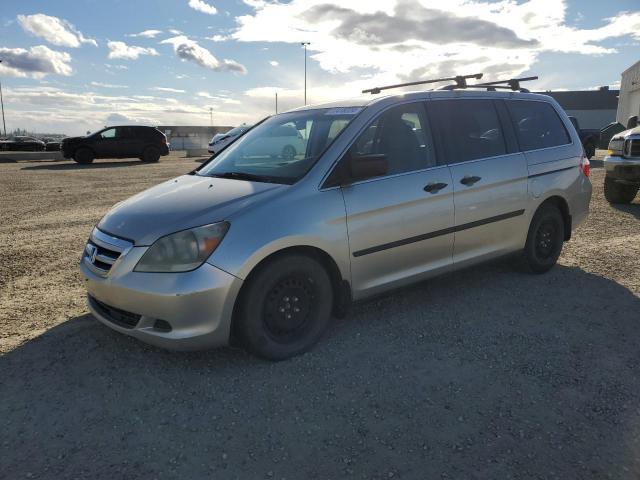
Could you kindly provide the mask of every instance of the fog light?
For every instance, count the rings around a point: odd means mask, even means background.
[[[166,321],[158,319],[157,319],[154,324],[154,329],[164,332],[170,332],[172,329],[171,325]]]

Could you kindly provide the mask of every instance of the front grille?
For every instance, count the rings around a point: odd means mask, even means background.
[[[118,326],[129,329],[133,329],[138,323],[140,321],[141,315],[136,314],[110,306],[104,303],[99,301],[93,297],[89,296],[89,299],[95,309],[105,318]]]
[[[96,273],[102,276],[107,276],[112,267],[122,256],[126,254],[133,244],[129,241],[105,234],[95,227],[86,245],[82,260]]]
[[[628,146],[627,148],[628,156],[633,157],[640,157],[640,139],[636,139],[632,140],[628,140]]]

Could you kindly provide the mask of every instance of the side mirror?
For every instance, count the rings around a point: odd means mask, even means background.
[[[346,158],[348,179],[353,182],[386,175],[388,171],[388,162],[386,154],[368,154],[370,155],[354,156],[349,156]]]
[[[637,127],[638,125],[638,115],[629,117],[628,121],[627,122],[627,129],[632,129]]]

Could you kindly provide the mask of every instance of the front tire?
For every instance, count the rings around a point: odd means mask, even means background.
[[[95,158],[94,152],[87,148],[81,148],[76,151],[74,155],[74,159],[77,163],[82,164],[91,164]]]
[[[617,182],[612,178],[605,176],[604,189],[604,194],[607,201],[613,204],[627,204],[633,201],[638,191],[639,187],[638,185],[628,184],[624,184]]]
[[[290,161],[294,159],[296,154],[297,153],[295,148],[291,145],[285,145],[287,146],[283,147],[282,154],[282,158],[288,161]]]
[[[534,216],[531,222],[523,255],[524,265],[529,272],[539,274],[547,272],[556,264],[562,250],[565,235],[564,228],[565,230],[564,220],[560,211],[555,205],[548,204],[540,207]]]
[[[269,261],[259,269],[249,281],[242,294],[234,328],[241,342],[251,353],[270,360],[283,360],[306,352],[318,341],[326,329],[330,321],[333,302],[333,288],[328,274],[322,265],[312,258],[301,255],[288,255]]]

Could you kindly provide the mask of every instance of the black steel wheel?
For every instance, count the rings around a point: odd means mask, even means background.
[[[241,294],[234,323],[235,334],[249,351],[259,356],[272,360],[282,360],[303,353],[308,350],[319,340],[330,321],[333,299],[333,290],[329,276],[323,266],[313,258],[301,255],[288,255],[275,258],[260,267],[251,275]]]
[[[88,164],[92,163],[95,158],[94,152],[88,148],[81,148],[76,151],[74,155],[74,159],[77,163],[82,164]]]
[[[536,213],[531,222],[523,255],[525,265],[530,272],[537,273],[543,273],[549,270],[556,264],[562,250],[565,234],[565,227],[564,220],[560,211],[554,204],[547,204],[541,206]]]

